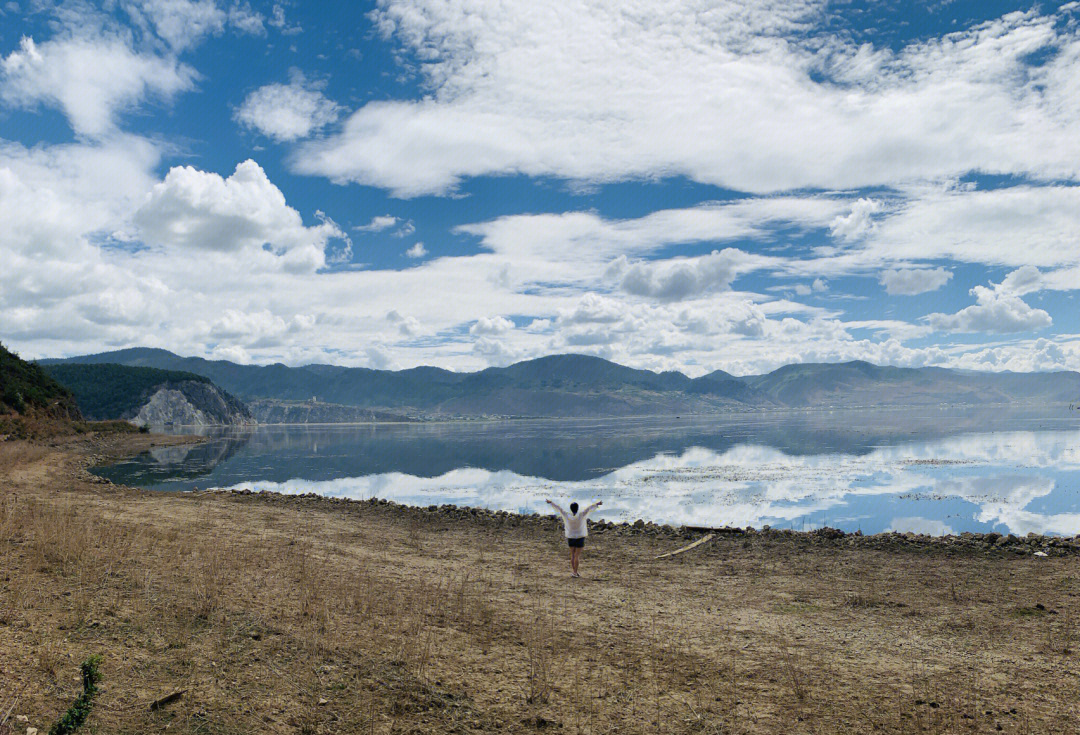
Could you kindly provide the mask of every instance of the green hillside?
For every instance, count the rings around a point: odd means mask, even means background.
[[[98,420],[124,418],[135,413],[160,386],[190,381],[209,384],[208,378],[188,372],[105,363],[101,364],[67,364],[47,365],[43,368],[51,377],[70,390],[83,414],[88,418]]]
[[[51,377],[38,365],[21,359],[15,354],[0,345],[0,413],[27,413],[42,412],[60,418],[81,418],[70,391]]]

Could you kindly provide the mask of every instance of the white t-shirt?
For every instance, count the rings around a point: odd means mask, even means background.
[[[587,536],[587,528],[586,519],[587,515],[598,507],[600,503],[597,502],[580,511],[575,515],[570,514],[558,505],[554,503],[550,503],[562,516],[564,524],[564,534],[566,538],[583,538]]]

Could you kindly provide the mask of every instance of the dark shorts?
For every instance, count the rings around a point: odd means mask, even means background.
[[[583,548],[585,544],[585,537],[579,538],[568,538],[567,540],[569,548]]]

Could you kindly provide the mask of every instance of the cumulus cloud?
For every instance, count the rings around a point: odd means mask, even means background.
[[[278,142],[285,142],[307,137],[337,120],[342,108],[336,103],[326,98],[321,91],[301,74],[295,72],[289,84],[274,83],[258,88],[249,94],[236,112],[236,120],[246,127],[254,129]]]
[[[582,296],[573,308],[561,311],[558,318],[560,324],[612,323],[620,320],[626,316],[625,305],[615,299],[606,297],[590,292]]]
[[[1012,271],[1006,276],[998,287],[1001,291],[1017,295],[1021,295],[1041,290],[1046,286],[1046,280],[1038,268],[1028,265]],[[1079,282],[1073,282],[1073,287],[1080,286]]]
[[[842,29],[828,30],[825,2],[763,3],[745,0],[707,7],[688,0],[660,5],[648,0],[619,0],[526,8],[510,3],[475,6],[430,0],[381,0],[373,16],[382,34],[416,59],[427,89],[416,101],[369,101],[349,117],[338,135],[302,146],[293,162],[298,171],[385,188],[399,196],[451,192],[463,178],[497,174],[552,176],[587,183],[674,175],[742,191],[769,192],[807,188],[848,189],[954,177],[974,170],[1018,173],[1045,180],[1077,178],[1080,144],[1073,132],[1080,119],[1074,63],[1080,52],[1080,29],[1063,14],[1022,12],[897,48],[861,45]],[[837,224],[842,237],[857,236],[869,213],[860,210]],[[1028,63],[1031,53],[1055,50],[1040,66]]]
[[[503,334],[513,329],[514,325],[512,321],[500,316],[494,317],[485,317],[478,320],[470,327],[469,332],[473,336],[482,335],[496,335]]]
[[[976,332],[999,333],[1010,333],[1039,330],[1050,326],[1053,320],[1046,311],[1032,307],[1017,296],[1001,288],[1001,283],[990,287],[976,286],[969,291],[976,298],[976,304],[965,308],[954,314],[933,313],[925,317],[935,330],[966,333]]]
[[[312,270],[325,266],[327,242],[332,238],[345,239],[345,234],[330,219],[310,227],[305,226],[299,213],[287,205],[283,194],[267,177],[262,168],[251,159],[237,165],[233,174],[227,178],[187,166],[172,168],[161,183],[155,185],[133,219],[147,244],[174,249],[232,252],[245,249],[256,254],[270,253],[280,257],[287,268],[298,270]]]
[[[263,348],[280,346],[288,335],[303,332],[311,327],[313,320],[301,314],[288,319],[267,309],[243,311],[230,307],[208,325],[207,332],[212,339],[234,341],[243,340],[248,347]]]
[[[883,272],[880,277],[880,281],[889,295],[915,295],[940,289],[952,279],[953,273],[942,266],[937,268],[910,268],[890,269]]]
[[[117,113],[134,108],[146,98],[170,99],[179,92],[192,88],[197,75],[193,69],[172,59],[136,52],[120,37],[103,36],[92,38],[66,37],[37,44],[32,38],[24,37],[19,48],[0,60],[0,97],[8,104],[30,108],[42,104],[63,110],[76,134],[97,137],[114,131]]]
[[[400,334],[410,338],[418,336],[422,334],[424,330],[420,321],[413,316],[403,316],[396,310],[391,310],[386,317],[389,322],[396,325]]]
[[[374,216],[368,224],[354,227],[355,231],[366,232],[380,232],[396,225],[399,221],[397,217],[389,215]]]
[[[738,273],[738,266],[746,262],[745,253],[732,247],[697,258],[673,259],[657,262],[637,262],[630,264],[623,260],[617,262],[611,272],[618,277],[620,286],[626,293],[667,301],[675,301],[698,297],[728,289]]]
[[[429,253],[422,242],[417,242],[411,247],[407,249],[405,253],[407,257],[415,259],[422,258]]]
[[[830,230],[833,235],[847,241],[857,240],[870,232],[874,225],[872,215],[882,210],[881,203],[876,200],[865,198],[859,198],[852,206],[849,214],[837,216],[830,224]]]

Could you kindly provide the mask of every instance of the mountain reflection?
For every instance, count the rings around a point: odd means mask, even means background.
[[[419,505],[449,503],[545,513],[544,496],[596,497],[605,500],[603,517],[613,520],[645,519],[678,524],[811,528],[826,525],[867,532],[891,530],[943,533],[976,530],[1070,534],[1079,533],[1080,429],[1067,413],[1057,415],[990,412],[863,412],[750,414],[717,419],[491,422],[408,425],[259,427],[240,434],[226,432],[199,446],[170,448],[98,471],[114,481],[168,489],[221,486],[366,499],[378,497]]]

